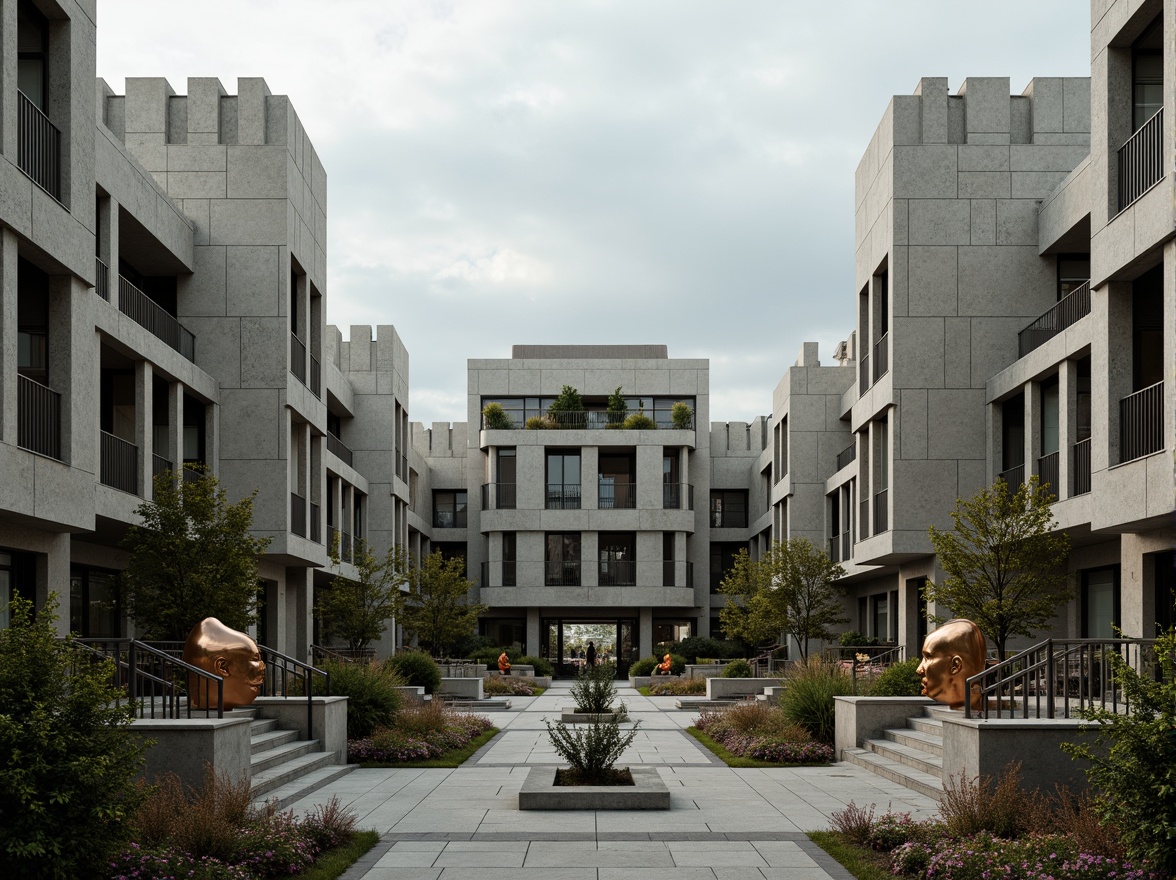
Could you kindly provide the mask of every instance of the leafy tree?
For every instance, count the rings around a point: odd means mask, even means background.
[[[762,604],[758,600],[761,594],[771,589],[770,575],[760,561],[752,561],[746,549],[741,549],[734,559],[734,564],[720,583],[720,592],[727,596],[727,604],[720,611],[720,622],[724,633],[729,637],[741,639],[750,645],[765,648],[778,644],[779,635],[787,626],[787,620],[780,620],[773,616],[764,617]]]
[[[609,395],[606,408],[608,414],[607,427],[612,428],[620,427],[624,423],[628,410],[628,404],[621,393],[622,387],[618,386],[613,393]]]
[[[356,539],[353,559],[357,572],[356,579],[338,574],[328,588],[316,592],[316,612],[321,622],[324,634],[328,639],[345,641],[352,652],[361,652],[385,632],[389,620],[395,615],[399,596],[409,577],[409,559],[401,546],[394,544],[383,558],[377,558],[363,540]],[[339,564],[339,547],[337,535],[330,549],[330,556],[335,566]]]
[[[112,686],[113,661],[98,662],[69,640],[58,639],[54,627],[56,595],[51,595],[49,603],[34,620],[32,603],[18,597],[10,603],[11,625],[0,633],[0,864],[5,865],[5,877],[64,878],[109,876],[109,858],[127,838],[126,821],[141,801],[136,779],[142,765],[142,743],[127,730],[133,716],[123,694]]]
[[[573,386],[565,385],[561,387],[561,392],[548,407],[547,415],[554,419],[558,428],[584,428],[586,424],[585,408],[580,393]],[[561,419],[558,414],[567,414]]]
[[[137,509],[143,525],[132,526],[121,544],[131,555],[118,583],[139,632],[152,639],[184,640],[194,624],[211,615],[232,628],[243,631],[255,622],[259,588],[256,557],[268,547],[270,539],[250,536],[255,493],[231,505],[214,475],[205,473],[193,481],[181,480],[178,473],[165,472],[154,479],[154,501],[144,501]]]
[[[441,656],[461,639],[471,634],[476,627],[478,615],[486,610],[486,606],[468,602],[468,593],[473,584],[464,574],[465,560],[459,557],[446,559],[437,551],[423,558],[419,567],[411,571],[408,583],[410,591],[396,593],[396,616],[407,633],[429,648],[434,656]]]
[[[999,658],[1004,659],[1008,639],[1020,635],[1031,637],[1045,626],[1074,595],[1064,564],[1069,550],[1069,535],[1054,528],[1051,504],[1056,498],[1040,487],[1035,475],[1011,494],[1005,481],[999,479],[990,487],[983,488],[970,499],[958,499],[952,515],[954,529],[946,532],[930,527],[930,539],[947,578],[940,584],[927,581],[924,592],[927,601],[947,606],[953,615],[933,617],[939,623],[954,615],[972,620],[997,647]]]

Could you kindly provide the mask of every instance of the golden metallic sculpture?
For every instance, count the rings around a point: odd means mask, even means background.
[[[983,634],[975,623],[966,619],[951,619],[926,636],[922,647],[921,662],[916,671],[922,680],[923,694],[954,709],[963,709],[966,698],[966,679],[985,669],[986,645]],[[971,696],[972,708],[979,708],[980,696],[978,691]]]
[[[506,651],[503,651],[498,658],[498,668],[501,673],[510,673],[511,665]]]
[[[252,704],[261,691],[266,667],[255,641],[246,634],[229,628],[215,618],[209,617],[194,626],[186,639],[182,656],[185,662],[223,678],[224,709],[228,710]],[[208,702],[215,702],[215,687],[206,688],[203,681],[197,682],[194,676],[189,688],[189,699],[192,706],[200,709],[211,708],[205,705],[205,693],[207,689]]]

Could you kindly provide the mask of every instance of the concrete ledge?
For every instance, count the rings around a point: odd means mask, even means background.
[[[533,665],[527,665],[515,664],[511,666],[510,673],[511,676],[522,677],[529,677],[533,678],[535,675],[535,670]]]
[[[720,677],[727,664],[686,664],[684,668],[684,677],[688,679]]]
[[[1082,737],[1081,731],[1097,726],[1078,719],[966,719],[962,712],[936,713],[943,723],[943,778],[946,785],[951,778],[997,777],[1011,762],[1021,761],[1021,787],[1027,790],[1053,791],[1055,784],[1065,784],[1076,793],[1087,788],[1088,762],[1073,759],[1060,748],[1062,743],[1084,740],[1093,743],[1093,735]]]
[[[636,785],[630,786],[554,786],[556,767],[535,767],[530,770],[519,794],[519,810],[670,810],[670,792],[655,768],[649,767],[629,768]]]
[[[561,721],[565,723],[597,723],[624,720],[626,716],[619,710],[602,713],[577,712],[574,707],[564,707],[561,712]]]
[[[645,676],[629,676],[629,686],[635,688],[648,687],[655,683],[661,683],[682,680],[683,676],[679,675],[649,675]]]
[[[425,688],[422,686],[401,686],[394,689],[402,694],[406,704],[415,705],[420,705],[425,703]]]
[[[766,687],[781,687],[781,678],[733,678],[707,677],[706,682],[706,695],[709,700],[729,699],[747,697],[751,697],[763,692]]]
[[[131,734],[154,744],[146,749],[143,778],[151,782],[165,772],[175,772],[185,785],[202,788],[206,765],[210,765],[218,772],[227,774],[234,782],[251,777],[250,717],[227,717],[222,719],[137,719],[128,727]],[[303,701],[303,716],[305,725],[305,705]]]
[[[479,676],[475,678],[465,677],[442,677],[439,685],[438,692],[458,699],[475,700],[480,700],[484,698],[483,677]]]
[[[322,751],[334,754],[335,764],[347,764],[347,696],[317,696],[312,698],[311,727],[307,730],[307,705],[305,697],[258,697],[251,706],[258,710],[258,718],[277,720],[281,728],[299,730],[301,739],[318,741]]]
[[[843,750],[858,748],[868,740],[882,738],[886,729],[905,727],[906,718],[923,715],[926,707],[942,705],[926,697],[867,697],[848,696],[834,698],[835,712],[835,735],[834,752],[837,760],[843,760]]]

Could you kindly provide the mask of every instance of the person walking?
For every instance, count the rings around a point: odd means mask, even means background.
[[[586,670],[591,671],[596,665],[597,652],[594,643],[590,640],[587,647],[586,656]]]

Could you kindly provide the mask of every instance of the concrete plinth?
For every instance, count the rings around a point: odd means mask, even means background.
[[[206,767],[210,765],[236,782],[250,777],[250,717],[227,717],[222,719],[136,719],[129,728],[130,733],[155,744],[146,750],[143,778],[151,782],[165,772],[175,772],[185,784],[198,789],[203,786]]]
[[[886,729],[904,727],[907,718],[922,715],[926,707],[943,705],[925,697],[846,697],[834,697],[835,711],[835,735],[834,752],[837,760],[843,760],[843,750],[857,748],[870,739],[882,738]]]
[[[754,696],[763,692],[766,687],[781,687],[781,680],[777,678],[733,678],[707,677],[706,682],[706,695],[708,700],[736,699]]]
[[[484,696],[483,677],[470,678],[462,677],[448,677],[442,676],[438,692],[458,699],[473,700],[481,700]]]
[[[1064,742],[1094,742],[1093,731],[1084,736],[1082,732],[1092,727],[1091,723],[1075,719],[966,719],[962,713],[946,713],[937,713],[943,723],[943,779],[946,784],[953,778],[998,777],[1010,763],[1020,762],[1021,788],[1031,791],[1037,789],[1052,792],[1056,784],[1066,784],[1074,793],[1086,789],[1089,762],[1073,759],[1060,748]]]
[[[603,713],[578,712],[574,707],[564,707],[561,712],[561,721],[565,723],[602,723],[622,720],[625,716],[621,709]]]
[[[631,786],[554,786],[556,767],[535,767],[530,770],[519,794],[519,810],[669,810],[671,794],[655,768],[648,767],[629,768],[635,784]]]

